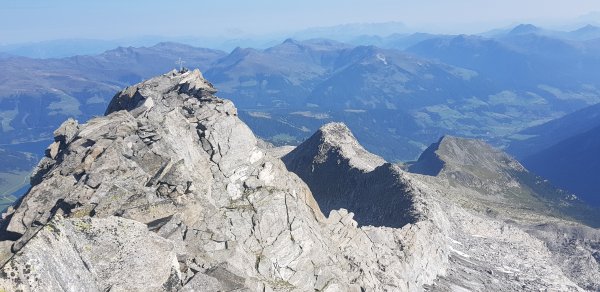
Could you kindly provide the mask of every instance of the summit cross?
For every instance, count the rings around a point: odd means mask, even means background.
[[[184,61],[180,58],[175,62],[178,66],[179,64],[180,69],[179,67],[179,71],[183,71],[183,64],[186,62]]]

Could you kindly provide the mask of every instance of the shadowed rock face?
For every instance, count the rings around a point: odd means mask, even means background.
[[[288,169],[296,174],[307,183],[323,212],[327,214],[332,210],[343,208],[347,209],[355,214],[354,219],[361,225],[384,226],[397,228],[418,221],[420,216],[415,207],[415,194],[411,192],[411,188],[403,179],[402,171],[398,167],[386,162],[381,158],[366,151],[356,140],[350,131],[344,124],[331,123],[324,126],[306,141],[282,158]]]

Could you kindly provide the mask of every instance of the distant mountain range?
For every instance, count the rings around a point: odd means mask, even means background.
[[[267,48],[273,46],[290,37],[301,40],[320,38],[333,39],[354,44],[359,44],[352,40],[364,38],[377,38],[395,35],[407,36],[409,30],[402,22],[385,22],[383,23],[354,23],[332,26],[311,28],[293,32],[262,35],[252,35],[206,36],[177,36],[179,37],[153,35],[107,40],[79,38],[50,40],[44,41],[9,44],[0,45],[0,58],[5,54],[34,58],[61,58],[79,55],[93,55],[122,46],[127,47],[132,46],[136,47],[149,46],[163,42],[175,42],[198,47],[202,47],[220,50],[230,51],[237,47]],[[395,36],[389,39],[396,39]]]
[[[230,51],[238,47],[250,47],[263,49],[273,46],[290,37],[297,40],[322,39],[329,39],[354,45],[373,45],[384,48],[405,49],[426,39],[445,36],[438,33],[425,33],[416,31],[399,22],[385,22],[381,23],[353,23],[323,27],[316,27],[293,32],[268,34],[264,35],[246,35],[242,34],[226,36],[183,36],[179,37],[152,35],[109,40],[78,38],[41,41],[0,45],[0,57],[5,53],[13,55],[35,58],[61,58],[79,55],[99,54],[105,51],[121,46],[125,47],[132,46],[136,47],[149,46],[162,42],[176,42],[198,47],[203,47],[219,50]],[[508,28],[496,29],[476,35],[496,38],[508,35],[537,34],[567,40],[586,41],[600,38],[600,22],[590,21],[573,30],[552,30],[543,28],[530,24],[523,24]]]
[[[303,40],[319,38],[334,39],[338,41],[350,42],[358,37],[366,36],[385,37],[395,34],[402,33],[406,33],[410,31],[406,25],[400,22],[393,22],[371,23],[354,23],[331,26],[311,28],[299,31],[291,34],[292,38]]]
[[[290,39],[266,49],[238,48],[229,53],[174,43],[162,43],[149,47],[121,47],[96,55],[49,59],[38,59],[10,56],[0,57],[0,124],[2,128],[0,144],[18,145],[25,152],[40,153],[50,139],[52,130],[68,116],[84,120],[101,113],[116,90],[177,67],[176,61],[181,58],[187,67],[200,69],[219,91],[219,95],[231,99],[238,105],[240,117],[261,137],[277,145],[300,143],[323,124],[332,121],[342,121],[353,128],[356,136],[366,148],[390,161],[414,160],[431,142],[446,134],[484,139],[498,146],[511,145],[512,150],[526,135],[521,131],[600,102],[600,75],[595,74],[600,65],[600,40],[578,41],[548,34],[535,27],[524,25],[493,37],[416,34],[392,34],[388,36],[358,36],[349,42],[376,42],[382,46],[349,44],[325,39],[301,41]],[[579,31],[591,36],[595,27],[588,26]]]
[[[463,35],[450,38],[435,38],[424,41],[406,50],[410,52],[426,58],[435,59],[449,64],[474,70],[488,78],[500,87],[509,86],[520,88],[535,86],[548,86],[556,84],[561,87],[574,88],[580,87],[585,84],[597,84],[600,80],[600,75],[594,73],[600,65],[600,54],[596,49],[595,42],[580,42],[570,41],[533,33],[511,34],[497,38]]]
[[[568,31],[551,30],[539,27],[532,24],[521,24],[511,28],[505,29],[495,30],[491,32],[485,33],[483,35],[494,37],[512,36],[534,34],[567,40],[584,41],[592,40],[600,38],[600,27],[596,25],[588,24],[576,29]]]

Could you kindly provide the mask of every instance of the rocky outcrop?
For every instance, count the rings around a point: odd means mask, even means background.
[[[447,256],[441,246],[444,241],[432,224],[422,221],[401,230],[375,229],[359,229],[350,212],[336,211],[327,218],[322,214],[308,187],[295,174],[288,172],[281,160],[272,157],[238,116],[232,102],[214,97],[215,90],[198,71],[174,71],[128,88],[114,97],[104,117],[95,118],[82,125],[70,119],[55,132],[55,140],[33,176],[31,191],[6,215],[1,232],[12,234],[15,240],[2,242],[8,262],[4,265],[0,285],[5,290],[39,291],[42,286],[54,287],[59,291],[80,291],[83,284],[90,291],[122,290],[135,291],[193,291],[199,287],[212,287],[216,290],[284,291],[293,290],[303,291],[420,290],[423,284],[432,282],[443,269]],[[426,240],[440,243],[425,248],[419,245]],[[419,256],[425,253],[430,260],[424,262]],[[145,265],[153,272],[141,270],[138,265]],[[119,264],[113,269],[106,268],[114,262]],[[408,252],[410,246],[419,252]]]
[[[407,169],[411,172],[436,177],[456,186],[464,187],[475,191],[476,196],[469,199],[477,201],[472,207],[477,208],[483,206],[488,209],[492,210],[498,207],[502,209],[500,213],[514,213],[513,219],[542,213],[548,216],[564,218],[571,218],[596,227],[600,226],[600,217],[595,209],[579,200],[576,195],[554,187],[550,182],[525,169],[519,162],[503,151],[494,148],[482,141],[449,136],[445,136],[425,150],[416,162],[408,164]]]
[[[568,238],[579,236],[577,241],[554,245],[548,244],[566,229],[535,228],[503,213],[502,209],[486,212],[463,203],[481,195],[481,190],[454,183],[444,177],[425,176],[406,172],[363,149],[343,124],[326,125],[310,139],[284,157],[285,164],[277,157],[288,151],[275,151],[257,138],[237,116],[237,111],[231,102],[214,96],[216,91],[200,71],[170,72],[128,88],[114,96],[104,117],[98,117],[82,124],[68,119],[55,133],[55,141],[49,148],[32,177],[32,189],[2,217],[0,253],[3,264],[0,274],[0,290],[16,291],[406,291],[475,289],[505,291],[546,289],[566,291],[597,288],[595,271],[573,276],[577,269],[597,267],[598,231],[590,228],[581,233],[570,231]],[[583,228],[575,223],[533,212],[539,223]],[[561,263],[570,253],[586,260]]]
[[[526,171],[521,164],[502,151],[493,148],[482,141],[477,140],[465,139],[449,136],[444,136],[438,142],[433,144],[424,151],[420,156],[417,162],[410,165],[409,171],[426,175],[450,177],[472,188],[483,188],[491,186],[520,187],[519,183],[510,175],[512,174]]]
[[[344,124],[332,123],[322,127],[311,137],[292,151],[282,158],[288,169],[301,177],[309,186],[321,209],[326,213],[336,209],[345,208],[354,213],[356,221],[361,225],[385,226],[398,228],[410,223],[416,223],[422,215],[418,210],[424,208],[418,204],[419,194],[412,189],[397,166],[387,163],[381,158],[366,151],[356,140],[348,128]]]
[[[73,218],[65,219],[58,215],[41,229],[2,270],[4,283],[22,283],[9,291],[16,291],[17,287],[27,291],[103,291],[110,289],[125,291],[134,291],[143,287],[147,291],[177,291],[181,286],[181,274],[177,257],[173,243],[166,239],[148,230],[146,224],[118,217],[100,218]]]
[[[599,230],[572,222],[578,220],[596,227],[600,222],[597,211],[579,201],[577,197],[554,187],[547,181],[528,171],[517,161],[505,153],[480,141],[446,136],[425,150],[418,160],[407,167],[410,171],[427,175],[419,178],[430,186],[443,190],[452,205],[461,207],[464,211],[457,213],[469,213],[483,219],[467,222],[462,219],[452,221],[461,223],[453,232],[460,242],[457,248],[466,248],[472,252],[451,256],[448,275],[437,280],[436,287],[450,290],[458,284],[464,287],[478,287],[485,290],[518,290],[532,287],[536,277],[549,279],[563,273],[565,281],[549,280],[539,287],[563,291],[573,289],[597,290],[600,282],[596,280],[600,274],[600,262],[597,256],[600,251]],[[492,230],[499,229],[503,232],[492,236],[481,228]],[[522,254],[517,258],[507,260],[506,254]],[[510,263],[520,267],[513,270],[503,268]],[[542,261],[548,266],[539,266]],[[505,245],[511,241],[510,249]],[[505,265],[498,269],[498,263]],[[543,276],[542,269],[548,273]],[[494,250],[491,254],[490,247]]]
[[[513,291],[546,289],[560,291],[595,289],[599,264],[594,258],[597,248],[599,231],[585,226],[565,221],[559,212],[552,212],[552,203],[544,198],[543,188],[530,189],[528,177],[536,178],[508,155],[480,141],[449,137],[445,137],[425,151],[419,160],[408,167],[412,171],[418,171],[426,175],[408,173],[383,161],[360,147],[348,129],[342,124],[329,124],[324,126],[311,138],[282,158],[287,167],[306,181],[322,209],[347,208],[356,213],[355,217],[360,225],[394,224],[401,229],[366,227],[361,228],[375,238],[426,225],[431,228],[428,233],[403,234],[403,239],[412,236],[431,239],[431,233],[439,236],[434,240],[406,245],[405,254],[418,254],[418,260],[411,265],[439,263],[429,252],[419,253],[418,249],[435,246],[449,256],[433,285],[425,285],[425,290],[440,291],[473,290],[482,291]],[[410,277],[419,277],[429,268],[416,268]],[[398,214],[413,214],[411,222],[402,221]],[[551,244],[551,240],[565,235],[564,244]],[[395,266],[395,270],[407,271]]]

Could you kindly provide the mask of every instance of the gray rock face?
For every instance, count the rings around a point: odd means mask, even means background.
[[[309,185],[314,196],[322,210],[326,213],[336,209],[345,208],[354,213],[357,221],[362,225],[401,227],[410,223],[416,223],[422,215],[419,211],[418,195],[412,191],[403,174],[397,166],[387,163],[381,158],[366,151],[356,140],[348,128],[344,124],[332,123],[324,126],[305,142],[282,158],[288,169],[297,174]]]
[[[556,188],[546,180],[530,172],[512,157],[505,153],[488,145],[482,141],[446,136],[425,150],[417,161],[408,165],[408,171],[415,173],[438,177],[456,186],[460,186],[477,191],[475,196],[470,199],[478,202],[472,207],[483,206],[492,209],[496,207],[500,208],[502,213],[513,213],[521,217],[539,213],[543,213],[549,216],[560,217],[570,217],[596,227],[600,227],[600,216],[598,211],[585,204],[575,195]]]
[[[410,166],[411,172],[435,176],[452,176],[455,178],[464,180],[467,183],[471,183],[473,187],[481,187],[493,184],[502,184],[508,187],[514,186],[518,188],[518,182],[515,182],[510,175],[510,172],[524,172],[525,170],[521,164],[502,151],[495,149],[481,141],[465,139],[449,136],[444,136],[436,143],[430,146],[420,157],[418,161]],[[489,181],[476,181],[481,178],[485,178]]]
[[[398,167],[384,164],[377,167],[361,167],[348,163],[350,159],[361,161],[379,161],[370,154],[363,154],[365,150],[344,151],[338,141],[354,140],[348,129],[337,124],[330,124],[325,126],[311,138],[282,158],[287,167],[306,181],[322,209],[348,208],[356,213],[355,217],[360,225],[381,224],[398,224],[399,230],[407,230],[423,224],[430,224],[430,233],[417,235],[430,240],[426,242],[414,242],[407,246],[411,253],[417,253],[415,246],[422,248],[435,246],[449,254],[444,267],[432,285],[425,285],[425,290],[440,291],[476,290],[481,291],[513,291],[547,289],[554,291],[597,289],[599,265],[594,256],[598,251],[598,230],[566,221],[553,210],[552,202],[545,199],[541,188],[531,189],[526,178],[535,176],[529,173],[514,159],[480,141],[446,137],[428,149],[415,164],[408,166],[412,170],[422,170],[427,176],[405,172]],[[437,261],[427,252],[418,255],[412,265],[416,266]],[[388,235],[398,229],[362,227],[364,231]],[[398,220],[397,214],[413,214],[410,222]],[[411,277],[419,277],[426,269],[417,270]],[[406,209],[400,198],[407,198],[410,208]],[[382,221],[377,221],[378,214],[386,214]],[[563,235],[565,239],[552,243]],[[432,241],[432,234],[439,236]],[[336,215],[334,210],[329,218]]]
[[[53,220],[47,223],[2,270],[3,277],[0,281],[6,287],[18,288],[27,291],[132,291],[144,286],[147,291],[176,291],[181,285],[181,275],[173,243],[149,231],[144,223],[116,217],[102,219],[90,218],[76,218],[66,219],[56,216]]]
[[[128,88],[114,97],[105,116],[80,124],[71,120],[64,123],[55,134],[56,138],[32,179],[33,187],[5,219],[2,232],[12,234],[17,240],[0,245],[13,251],[4,268],[1,287],[6,290],[40,291],[42,286],[55,287],[57,291],[102,291],[111,287],[116,290],[139,291],[158,290],[162,291],[210,289],[263,291],[316,290],[324,291],[397,290],[420,290],[423,284],[432,282],[443,269],[447,256],[444,249],[432,244],[424,249],[413,243],[439,238],[434,225],[425,222],[417,223],[405,229],[359,229],[350,212],[336,211],[328,219],[322,214],[308,187],[279,160],[268,154],[246,125],[240,121],[233,103],[213,96],[214,90],[198,71],[188,72],[171,72]],[[124,268],[107,269],[112,261],[122,264]],[[139,265],[147,265],[148,273],[139,269]],[[427,259],[417,258],[426,251]],[[29,276],[28,269],[37,271]],[[52,261],[41,261],[46,256]]]
[[[597,288],[598,230],[536,212],[536,221],[551,224],[546,229],[507,218],[517,218],[497,211],[492,215],[461,202],[481,195],[481,190],[453,183],[448,177],[434,177],[408,173],[363,149],[344,125],[336,124],[326,126],[312,138],[285,156],[284,160],[293,173],[276,157],[287,151],[274,151],[259,140],[239,118],[232,102],[214,96],[215,88],[197,71],[174,71],[128,88],[114,97],[104,117],[95,118],[83,124],[69,119],[55,133],[55,138],[32,178],[32,189],[3,218],[0,228],[6,240],[0,243],[3,266],[0,275],[0,290],[14,291],[410,291],[463,289],[508,291],[545,289],[566,291]],[[555,244],[549,244],[559,238],[567,238]]]

